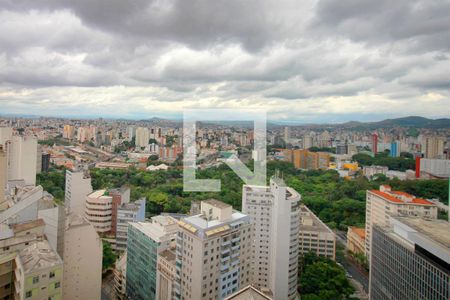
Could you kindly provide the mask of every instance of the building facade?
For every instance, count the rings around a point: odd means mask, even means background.
[[[445,300],[450,299],[450,241],[449,237],[450,225],[446,220],[426,220],[421,218],[407,217],[400,217],[391,219],[391,227],[375,225],[373,231],[369,287],[371,300],[397,299],[426,299]]]
[[[270,186],[257,186],[243,185],[242,212],[249,215],[254,223],[253,249],[254,253],[253,276],[252,282],[262,289],[270,289],[274,299],[297,299],[297,282],[299,247],[299,231],[300,195],[294,190],[286,186],[282,179],[275,177],[270,180]]]
[[[64,239],[64,256],[63,260],[64,264],[63,289],[63,299],[83,300],[92,299],[101,299],[102,267],[103,248],[102,241],[96,231],[91,224],[77,214],[71,213],[66,218],[66,225]]]
[[[332,230],[327,226],[312,212],[304,205],[300,205],[300,211],[299,215],[300,219],[299,238],[299,254],[305,254],[309,252],[313,252],[319,256],[324,256],[329,258],[335,260],[336,244],[336,239]]]
[[[348,228],[347,235],[347,243],[346,245],[347,249],[353,253],[365,253],[365,228],[361,228],[349,226]]]
[[[213,199],[201,202],[201,214],[181,219],[179,223],[179,231],[177,235],[176,254],[176,281],[174,285],[175,299],[197,300],[222,299],[234,293],[250,283],[251,275],[252,236],[253,232],[249,216],[233,210],[231,206]]]
[[[111,232],[112,226],[112,207],[113,197],[109,195],[106,190],[98,190],[86,196],[86,202],[85,217],[92,225],[99,234],[106,234]]]
[[[137,300],[152,300],[156,299],[156,295],[157,287],[156,283],[157,279],[157,258],[159,253],[173,245],[175,240],[176,233],[178,229],[177,221],[171,217],[165,216],[156,216],[151,219],[151,222],[143,222],[129,223],[127,250],[126,285],[126,293],[129,298]]]
[[[81,216],[84,216],[85,212],[86,202],[86,196],[93,191],[91,183],[91,178],[85,173],[81,171],[74,171],[66,170],[65,187],[65,206],[68,210],[70,212],[76,213]]]
[[[436,220],[438,212],[437,207],[434,203],[424,199],[418,198],[405,192],[393,191],[390,186],[385,185],[381,185],[379,190],[373,190],[367,191],[366,200],[366,212],[365,241],[365,252],[367,257],[370,257],[371,235],[372,227],[376,224],[383,226],[389,226],[391,217],[398,216],[421,216]]]
[[[143,222],[145,219],[145,215],[146,199],[144,198],[131,203],[126,203],[119,206],[117,210],[116,238],[116,244],[115,246],[117,251],[125,251],[127,246],[128,232],[128,224],[131,222]]]

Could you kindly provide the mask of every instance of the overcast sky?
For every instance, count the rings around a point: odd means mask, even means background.
[[[272,0],[198,0],[76,0],[0,0],[0,114],[12,113],[61,116],[92,116],[138,118],[179,116],[184,107],[268,108],[270,119],[306,122],[339,122],[351,120],[373,120],[412,115],[431,117],[450,117],[450,0],[338,0]]]

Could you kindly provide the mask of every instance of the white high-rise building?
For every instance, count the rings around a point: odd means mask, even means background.
[[[8,168],[8,180],[24,180],[27,185],[35,185],[36,181],[37,152],[37,139],[32,136],[13,136],[10,142],[7,147],[9,165]]]
[[[136,130],[136,136],[135,143],[136,147],[145,147],[149,144],[150,136],[150,132],[148,128],[142,127],[138,127]]]
[[[86,196],[93,191],[91,183],[91,178],[82,171],[78,172],[66,170],[65,193],[65,206],[69,212],[74,212],[81,216],[84,216],[85,210],[85,206]]]
[[[273,299],[297,299],[297,287],[299,244],[299,208],[301,196],[294,189],[287,187],[282,179],[275,177],[270,180],[270,186],[259,186],[243,185],[242,209],[245,214],[249,215],[254,223],[254,235],[253,248],[254,252],[253,277],[253,284],[264,290],[269,289],[273,295]]]

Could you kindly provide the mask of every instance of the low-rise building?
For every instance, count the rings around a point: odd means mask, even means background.
[[[321,221],[314,213],[310,211],[308,207],[304,205],[300,205],[300,212],[299,216],[300,220],[299,237],[299,253],[304,254],[312,252],[320,256],[324,256],[329,258],[335,260],[336,242],[335,235],[332,230]]]
[[[33,243],[21,251],[16,258],[15,263],[19,272],[17,278],[20,283],[15,286],[19,288],[19,299],[28,299],[32,300],[51,299],[53,300],[62,299],[63,262],[57,253],[52,249],[50,245],[46,240],[42,240]]]
[[[353,253],[365,253],[365,228],[361,228],[349,226],[348,228],[347,235],[347,249]]]

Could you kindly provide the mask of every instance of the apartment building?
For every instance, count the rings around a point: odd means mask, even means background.
[[[66,216],[66,224],[64,236],[64,254],[63,299],[79,300],[96,299],[101,299],[102,264],[103,248],[102,241],[93,226],[85,219],[74,213],[72,213]]]
[[[170,300],[174,299],[175,295],[173,287],[176,277],[176,266],[175,264],[176,260],[176,256],[175,249],[166,249],[158,254],[157,263],[157,283],[156,300]]]
[[[62,265],[62,261],[60,257],[53,249],[45,238],[44,233],[45,223],[40,219],[23,223],[8,225],[0,224],[0,299],[61,299]]]
[[[118,209],[121,204],[126,204],[130,202],[130,195],[131,191],[129,187],[123,186],[124,187],[107,190],[108,195],[112,197],[111,210],[111,229],[110,234],[114,236],[116,235],[116,230],[118,219]]]
[[[63,130],[63,138],[71,140],[74,139],[75,135],[75,127],[71,125],[64,125]]]
[[[396,217],[391,219],[391,226],[373,225],[372,247],[370,265],[370,278],[369,283],[370,299],[374,300],[387,299],[426,299],[445,300],[450,299],[450,239],[449,235],[450,225],[448,221],[424,219],[419,217]]]
[[[141,222],[129,223],[127,250],[126,283],[126,294],[130,299],[141,300],[152,300],[156,299],[156,295],[157,287],[156,283],[157,279],[157,257],[160,252],[174,245],[175,238],[178,228],[176,219],[168,216],[156,216],[151,218],[151,222]]]
[[[93,189],[92,190],[91,180],[90,176],[86,173],[82,171],[74,171],[66,170],[65,185],[65,206],[69,212],[74,212],[83,217],[85,213],[86,203],[86,196],[92,193]]]
[[[176,281],[174,285],[175,299],[197,300],[214,299],[223,299],[250,283],[252,258],[252,239],[253,231],[251,221],[248,215],[233,210],[231,206],[219,201],[212,199],[201,202],[201,214],[183,218],[178,222],[179,228],[176,247]]]
[[[389,171],[388,167],[384,166],[378,166],[375,165],[371,166],[363,166],[363,174],[366,178],[371,179],[374,175],[379,174],[387,175],[385,174]]]
[[[106,190],[98,190],[86,196],[86,202],[85,217],[92,225],[99,234],[103,235],[107,233],[111,232],[112,224],[112,207],[113,197],[108,194]]]
[[[346,245],[347,249],[353,253],[365,253],[365,228],[361,228],[349,226],[348,228],[347,235],[347,243]]]
[[[116,236],[115,251],[125,251],[127,246],[128,232],[128,224],[131,222],[143,222],[145,219],[145,214],[146,200],[147,199],[143,198],[131,203],[125,203],[121,205],[117,208],[117,220],[115,232]]]
[[[421,216],[433,219],[437,219],[438,210],[435,204],[425,199],[419,198],[404,192],[392,190],[390,186],[385,185],[381,185],[379,190],[368,190],[366,196],[366,215],[365,238],[365,250],[366,256],[370,258],[371,237],[372,227],[376,224],[383,226],[389,226],[391,217],[398,216]]]
[[[299,237],[299,253],[304,254],[312,252],[320,256],[324,256],[329,258],[335,260],[336,244],[336,240],[335,235],[331,229],[327,226],[305,205],[300,205],[300,211],[299,216],[300,220]]]
[[[16,286],[19,290],[19,299],[42,300],[40,299],[58,300],[62,299],[63,262],[59,255],[54,251],[46,240],[34,242],[20,252],[16,257],[15,262],[17,270],[16,274],[16,278],[19,282]]]
[[[294,149],[296,150],[288,149],[284,149],[283,153],[287,161],[292,162],[296,168],[301,169],[305,169],[309,170],[314,169],[314,170],[319,169],[328,169],[330,161],[330,156],[328,153],[320,152],[312,152],[308,150],[304,149]]]
[[[12,136],[12,139],[8,142],[6,147],[8,154],[8,180],[24,180],[27,185],[35,185],[36,181],[36,177],[37,153],[37,139],[33,136]]]
[[[242,208],[244,213],[250,216],[254,225],[253,249],[254,255],[253,262],[252,283],[261,289],[270,290],[274,299],[297,299],[297,286],[299,243],[299,231],[300,195],[294,189],[287,187],[281,178],[272,177],[269,186],[257,186],[243,185]]]
[[[125,300],[126,298],[126,270],[127,258],[127,254],[125,251],[117,260],[115,264],[114,275],[114,285],[115,295],[117,299],[121,300]]]

